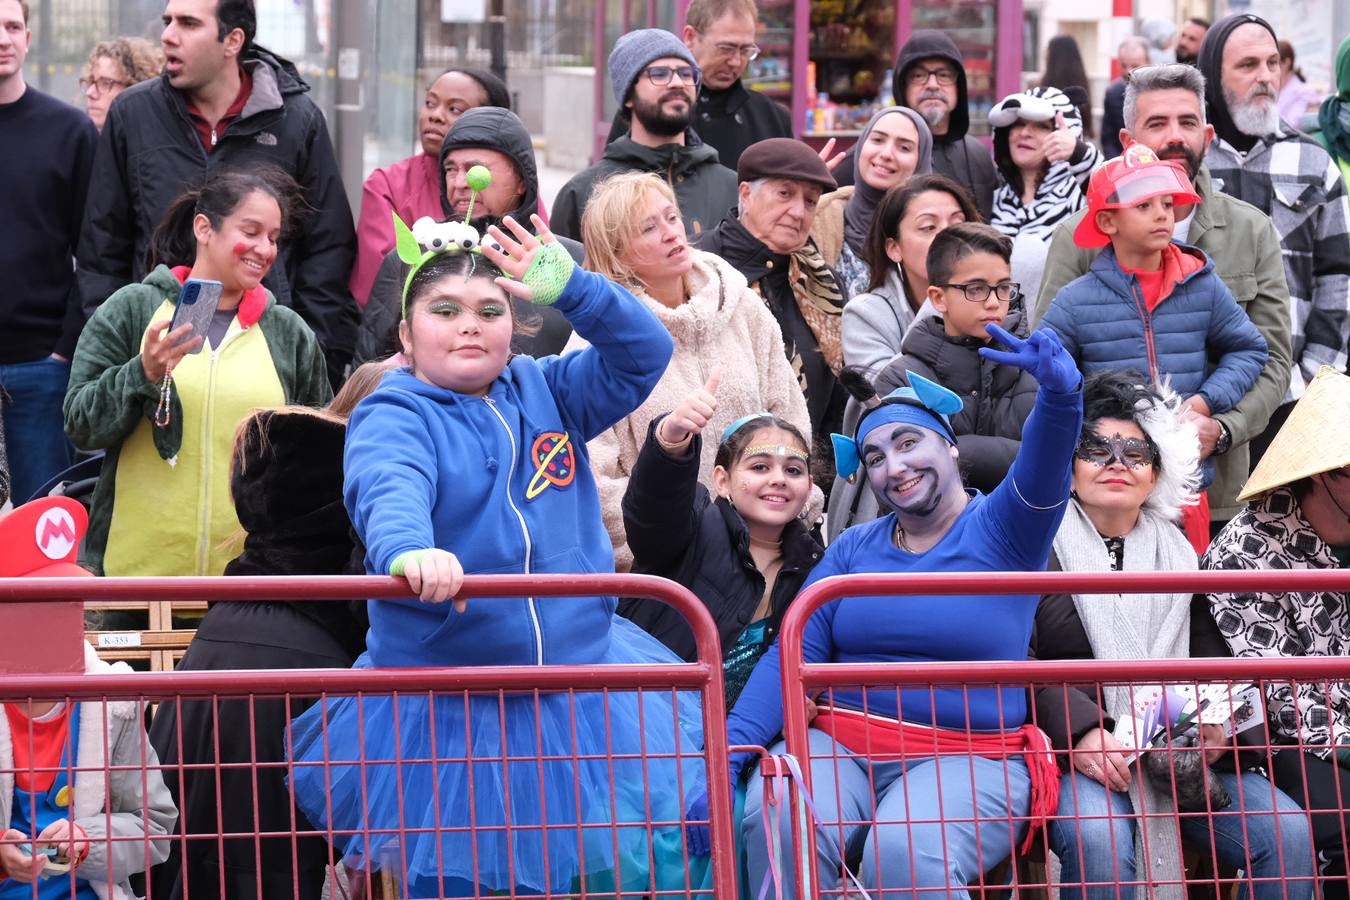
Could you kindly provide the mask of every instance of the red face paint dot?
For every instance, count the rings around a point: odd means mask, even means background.
[[[248,251],[250,245],[244,242],[237,242],[233,249],[234,255],[241,256]]]

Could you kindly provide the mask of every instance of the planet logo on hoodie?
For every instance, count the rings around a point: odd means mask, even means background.
[[[565,488],[571,484],[575,475],[575,463],[569,436],[566,432],[545,432],[536,439],[531,450],[531,456],[537,467],[526,489],[526,500],[533,500],[543,493],[550,485],[560,488]]]

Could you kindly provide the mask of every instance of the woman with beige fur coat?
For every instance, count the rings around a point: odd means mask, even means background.
[[[762,300],[750,290],[744,276],[719,257],[690,247],[673,192],[663,180],[651,174],[625,173],[598,183],[581,220],[587,266],[629,289],[657,316],[674,337],[675,351],[668,368],[651,394],[639,408],[588,444],[590,461],[599,489],[605,523],[615,547],[616,571],[627,571],[633,562],[624,535],[621,506],[629,475],[653,423],[702,388],[716,394],[716,409],[707,425],[708,433],[719,436],[729,424],[751,413],[770,412],[787,420],[809,435],[811,429],[802,388],[785,355],[780,327]],[[718,440],[704,442],[699,479],[712,490],[710,475]],[[821,507],[819,490],[815,488],[806,512],[813,517]],[[566,351],[584,346],[583,340],[574,335]]]

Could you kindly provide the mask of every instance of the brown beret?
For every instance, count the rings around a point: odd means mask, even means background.
[[[807,182],[817,185],[825,192],[836,190],[837,185],[825,164],[814,150],[804,143],[790,138],[771,138],[755,143],[742,152],[738,162],[737,175],[739,182],[748,182],[763,178],[774,178]]]

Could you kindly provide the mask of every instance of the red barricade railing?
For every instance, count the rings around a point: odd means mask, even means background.
[[[1065,698],[1076,685],[1096,688],[1160,684],[1198,687],[1203,684],[1256,685],[1265,696],[1274,686],[1350,682],[1350,657],[1190,658],[1159,660],[1027,660],[991,662],[805,663],[802,642],[807,621],[824,604],[848,596],[898,596],[896,615],[903,618],[906,595],[1001,595],[1197,593],[1334,591],[1350,596],[1350,571],[1315,571],[1111,573],[916,573],[838,576],[821,580],[800,595],[785,616],[779,638],[787,752],[800,761],[802,786],[813,794],[810,713],[807,704],[792,699],[808,696],[829,704],[836,690],[866,688],[892,698],[899,709],[902,690],[924,693],[932,704],[940,690],[1006,687],[1063,691]],[[1273,888],[1284,898],[1311,896],[1313,875],[1287,876],[1311,852],[1305,845],[1299,859],[1280,859],[1274,876],[1220,877],[1213,848],[1200,848],[1200,875],[1192,867],[1173,881],[1149,873],[1152,858],[1138,860],[1138,876],[1081,881],[1090,898],[1104,887],[1129,900],[1138,885],[1160,896],[1206,885],[1215,890],[1242,883],[1248,891]],[[848,815],[803,830],[800,809],[792,814],[793,861],[784,864],[791,870],[808,861],[807,896],[849,896],[842,880],[836,893],[835,873],[817,873],[817,837],[844,842],[847,826],[904,826],[918,842],[916,825],[973,822],[977,835],[982,822],[953,813],[919,813],[909,810],[910,790],[906,785],[904,814],[879,815],[875,792],[870,810],[854,821]],[[835,747],[827,753],[829,782],[819,789],[840,794],[814,798],[817,806],[847,805],[839,786],[841,761],[872,755]],[[872,897],[926,897],[925,890],[951,896],[967,890],[967,885],[949,883],[877,890]],[[999,859],[1027,860],[1010,839],[1005,837],[996,858],[965,861],[987,873]],[[1272,745],[1269,739],[1240,749],[1265,754],[1262,765],[1269,767],[1272,749],[1289,752],[1328,748],[1305,745]],[[969,765],[971,783],[975,782],[974,760],[983,753],[974,749],[936,752],[931,754],[960,756],[958,785]],[[1035,883],[1018,882],[1023,895],[1044,896],[1051,886],[1042,872]],[[880,852],[870,843],[861,868],[880,869]],[[1305,828],[1308,816],[1298,809],[1298,819],[1282,812],[1272,819]],[[1213,811],[1194,813],[1169,812],[1172,820],[1237,814]],[[1344,824],[1332,850],[1350,857]],[[1350,809],[1350,792],[1334,803],[1340,816]],[[1013,821],[1003,813],[1011,835],[1024,826],[1025,816]],[[1115,814],[1082,815],[1082,819],[1124,820]],[[1149,811],[1140,820],[1146,823],[1165,814]],[[1035,705],[1028,702],[1027,722],[1035,722]],[[969,878],[971,891],[979,887],[979,871]],[[1048,851],[1040,846],[1031,854],[1045,861]],[[874,790],[878,776],[872,768],[866,777]],[[1172,773],[1173,802],[1179,782],[1175,768]],[[1140,756],[1173,750],[1148,748]],[[922,849],[946,855],[945,846]],[[850,853],[855,867],[859,863],[857,847]],[[1001,890],[998,880],[982,889]],[[789,784],[796,804],[796,782]]]
[[[573,704],[583,692],[636,693],[640,710],[643,696],[677,698],[683,692],[698,692],[705,746],[687,751],[710,773],[727,771],[726,717],[720,648],[715,627],[704,605],[688,590],[667,580],[635,575],[467,576],[460,596],[484,603],[495,597],[556,597],[606,595],[657,599],[676,608],[692,626],[698,651],[697,662],[662,665],[522,666],[398,669],[325,669],[193,671],[83,675],[0,675],[0,701],[11,702],[40,698],[171,703],[181,711],[186,701],[209,702],[209,715],[217,716],[225,701],[246,701],[250,733],[255,702],[317,697],[321,703],[349,695],[374,701],[385,695],[412,699],[449,693],[496,698],[530,696],[537,712],[543,696],[562,693]],[[405,598],[409,590],[402,579],[375,577],[235,577],[209,578],[0,579],[0,603],[87,600],[325,601]],[[712,897],[734,897],[737,874],[732,827],[732,798],[725,777],[707,777],[712,849]],[[298,840],[294,826],[290,832],[226,832],[191,837],[214,839],[223,846],[230,841],[270,838]],[[617,896],[616,888],[588,890],[585,873],[572,891],[529,894],[553,897]],[[652,888],[641,895],[671,897],[710,896],[688,881],[683,890]],[[267,891],[258,876],[257,896],[303,896],[298,883]],[[433,749],[430,759],[397,759],[398,778],[415,765],[446,760]],[[164,765],[165,776],[190,774],[193,765]],[[148,864],[150,842],[143,836],[107,837],[104,841],[133,840],[145,843]],[[185,851],[188,837],[177,829],[169,835]],[[540,781],[556,757],[537,761]],[[682,803],[675,821],[661,823],[672,827],[685,825]],[[568,825],[583,838],[592,822]],[[104,765],[101,776],[115,778],[120,767]],[[229,896],[224,874],[214,895]],[[214,766],[217,794],[225,766]],[[641,757],[642,772],[660,763]],[[502,765],[517,765],[517,756],[502,756]],[[546,821],[534,827],[543,834],[551,828]],[[330,839],[344,833],[316,829]],[[247,762],[232,767],[249,770]]]

